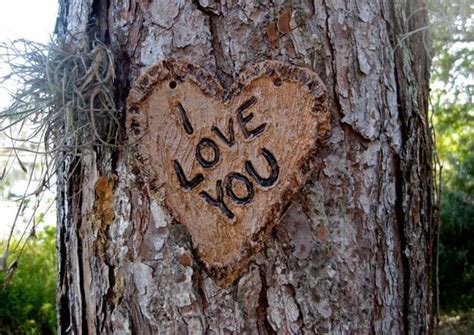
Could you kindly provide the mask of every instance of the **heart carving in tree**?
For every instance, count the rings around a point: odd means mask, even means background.
[[[294,196],[302,187],[310,170],[307,165],[315,155],[318,142],[330,133],[330,124],[326,88],[316,73],[306,69],[272,61],[257,64],[244,71],[230,89],[225,90],[211,73],[200,67],[183,61],[168,60],[159,62],[147,69],[132,85],[127,102],[127,133],[138,158],[136,164],[152,195],[174,218],[186,227],[192,238],[194,248],[213,278],[222,286],[230,285],[245,269],[254,254],[261,249],[269,233],[278,222]]]

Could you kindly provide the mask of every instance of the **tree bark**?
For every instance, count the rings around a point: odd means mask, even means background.
[[[124,122],[124,104],[131,83],[144,69],[158,60],[169,58],[182,59],[198,64],[217,76],[225,89],[229,87],[242,70],[260,61],[272,59],[307,68],[319,74],[328,90],[332,127],[331,136],[315,155],[312,176],[243,275],[227,289],[217,286],[196,257],[191,239],[184,226],[168,217],[139,182],[140,173],[131,169],[131,154],[126,147],[101,148],[83,155],[78,173],[68,175],[68,163],[59,178],[58,216],[59,283],[58,288],[59,329],[61,333],[353,333],[431,333],[433,329],[431,288],[433,224],[431,141],[427,111],[429,72],[428,37],[423,33],[413,33],[428,25],[423,0],[213,1],[62,0],[57,34],[84,32],[97,37],[113,48],[117,63],[117,102]],[[126,144],[126,136],[122,133],[120,144]]]

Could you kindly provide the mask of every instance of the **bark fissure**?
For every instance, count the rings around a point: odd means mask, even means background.
[[[220,1],[217,2],[217,8],[210,9],[201,5],[200,0],[191,0],[196,5],[197,9],[203,13],[207,18],[207,20],[211,37],[212,55],[215,61],[215,74],[224,88],[227,89],[232,85],[233,79],[231,75],[225,71],[227,61],[225,55],[223,43],[224,33],[219,27],[219,23],[222,23],[222,10]]]
[[[224,54],[223,45],[220,39],[220,34],[218,26],[221,18],[213,13],[208,14],[210,25],[210,30],[212,38],[211,42],[213,49],[213,53],[215,60],[216,71],[216,75],[223,87],[227,89],[232,85],[233,80],[232,76],[224,71],[226,62],[226,58]]]
[[[75,271],[76,275],[73,279],[74,284],[78,289],[77,301],[75,302],[79,311],[76,315],[76,320],[71,324],[78,332],[79,330],[84,334],[88,334],[88,322],[81,322],[81,316],[87,315],[86,297],[85,290],[86,284],[84,279],[83,246],[83,238],[80,233],[83,222],[80,207],[82,198],[81,185],[73,182],[73,176],[81,174],[82,164],[78,163],[73,165],[75,166],[75,172],[70,174],[69,187],[70,192],[69,195],[72,206],[72,219],[71,217],[73,238],[75,241],[75,250],[68,254],[72,257],[72,262],[76,264],[77,268]],[[78,178],[82,181],[82,175]]]
[[[102,22],[107,22],[107,17],[108,9],[110,5],[110,0],[104,0],[106,1],[98,0],[92,0],[90,16],[88,26],[91,31],[90,35],[94,36],[102,41],[108,45],[110,43],[109,39],[108,28],[108,24],[99,24]]]
[[[403,206],[404,191],[401,182],[397,182],[396,192],[397,196],[396,205],[396,216],[398,231],[398,238],[400,242],[400,258],[402,263],[403,285],[403,320],[404,332],[408,334],[409,328],[409,321],[408,319],[410,303],[410,266],[408,258],[409,257],[407,247],[407,243],[405,227],[406,222],[405,219],[405,214]],[[401,164],[399,158],[396,161],[396,180],[404,180]]]
[[[404,333],[408,333],[410,327],[410,323],[408,318],[410,305],[410,269],[408,249],[408,242],[406,236],[405,224],[407,224],[404,205],[405,191],[403,185],[403,183],[410,179],[406,177],[402,167],[402,158],[397,156],[395,157],[396,185],[396,201],[395,205],[398,239],[400,242],[400,257],[402,266],[403,294],[403,308],[402,313]],[[401,129],[401,146],[402,150],[405,150],[407,143],[407,137],[408,127],[403,108],[399,107],[399,118],[402,126]],[[396,90],[397,92],[397,105],[399,106],[403,106],[403,97],[400,85],[401,80],[399,76],[399,69],[395,66],[395,76],[397,84]],[[396,48],[398,47],[396,38],[397,30],[393,29],[394,40],[390,41],[393,51],[394,62],[397,63],[397,57]],[[393,18],[395,16],[395,10],[393,6],[391,6]]]
[[[58,278],[57,293],[58,299],[57,308],[58,322],[59,326],[58,329],[60,333],[65,333],[71,321],[70,304],[71,303],[68,298],[68,293],[70,292],[68,276],[70,273],[67,257],[63,256],[59,258],[58,265]],[[65,228],[68,223],[67,213],[69,213],[68,209],[68,203],[63,192],[58,192],[58,224],[57,251],[59,255],[67,255],[68,251],[68,240],[67,233]],[[64,178],[58,177],[58,188],[63,190]]]
[[[80,288],[80,299],[81,315],[85,316],[85,315],[89,314],[87,312],[86,302],[85,304],[86,298],[85,291],[84,289],[86,284],[84,282],[83,270],[84,266],[82,258],[83,256],[81,244],[82,244],[82,240],[78,233],[76,236],[78,245],[76,252],[78,259],[77,258],[78,270],[78,278],[76,278],[78,287]],[[88,322],[80,322],[80,326],[83,334],[88,334],[88,330],[87,326],[92,320]]]
[[[267,314],[266,313],[268,309],[269,305],[267,295],[267,285],[265,277],[265,270],[260,265],[259,272],[260,278],[262,285],[259,296],[258,304],[256,308],[256,312],[258,320],[258,329],[260,333],[265,334],[275,334],[275,332],[272,328],[267,318]]]
[[[334,45],[331,38],[330,26],[329,24],[330,16],[329,14],[327,0],[324,0],[325,22],[325,29],[324,33],[329,43],[328,43],[330,55],[331,62],[332,76],[334,77],[337,72],[336,66],[336,62],[334,58],[335,52]],[[333,98],[336,105],[336,110],[340,112],[342,108],[341,104],[338,98],[337,82],[334,79],[333,85],[330,86]]]

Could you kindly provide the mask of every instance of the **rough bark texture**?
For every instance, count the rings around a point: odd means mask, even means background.
[[[172,58],[189,60],[216,74],[226,89],[242,70],[257,62],[272,59],[308,68],[318,73],[328,89],[333,130],[331,136],[316,154],[313,174],[261,251],[250,264],[247,271],[230,287],[222,289],[210,279],[196,257],[187,230],[180,224],[170,219],[145,190],[139,173],[132,173],[128,148],[98,150],[85,156],[80,162],[82,169],[67,181],[60,177],[58,246],[60,251],[59,276],[59,326],[62,333],[270,333],[432,333],[431,300],[432,204],[431,143],[426,115],[429,60],[424,35],[409,33],[427,25],[423,0],[212,1],[62,0],[58,32],[85,32],[96,35],[112,47],[117,57],[117,103],[123,106],[131,82],[147,67],[159,59]]]

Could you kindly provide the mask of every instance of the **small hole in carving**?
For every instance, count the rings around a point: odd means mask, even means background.
[[[275,79],[273,82],[276,87],[280,87],[282,85],[282,81],[279,79]]]
[[[175,81],[171,81],[169,84],[169,86],[171,89],[175,89],[177,87],[177,83]]]

